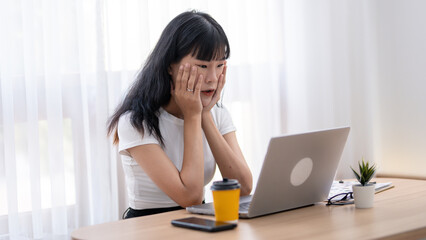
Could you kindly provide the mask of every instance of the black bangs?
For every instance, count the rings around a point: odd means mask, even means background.
[[[182,19],[179,25],[176,26],[177,31],[176,35],[173,36],[176,48],[171,50],[173,58],[169,63],[175,63],[181,60],[185,56],[189,54],[198,59],[203,61],[220,60],[224,60],[230,58],[230,46],[226,34],[220,25],[208,14],[197,12],[188,12],[181,15]]]
[[[204,34],[201,34],[196,38],[194,40],[192,52],[191,51],[192,56],[200,60],[206,61],[217,60],[224,60],[229,58],[230,52],[229,44],[227,39],[225,35],[220,33],[216,28],[212,27],[207,30]]]

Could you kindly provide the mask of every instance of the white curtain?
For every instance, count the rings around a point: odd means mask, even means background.
[[[78,227],[121,219],[121,214],[127,205],[120,160],[115,148],[106,136],[106,121],[122,98],[167,23],[182,11],[196,9],[210,13],[223,27],[232,45],[228,76],[223,101],[232,114],[240,144],[253,173],[256,182],[269,138],[275,135],[348,125],[352,128],[336,178],[352,177],[348,167],[362,157],[379,162],[384,172],[413,172],[417,175],[424,174],[424,148],[420,147],[426,143],[424,96],[425,31],[422,25],[426,17],[421,11],[426,5],[420,1],[340,1],[336,0],[238,1],[152,0],[148,1],[82,0],[69,1],[43,0],[2,0],[0,6],[0,238],[20,239],[31,238],[68,238],[70,232]],[[400,167],[400,158],[409,163]]]
[[[106,122],[133,80],[136,73],[157,41],[162,30],[173,17],[186,10],[195,9],[210,13],[223,27],[227,33],[231,44],[228,78],[223,101],[233,115],[242,148],[255,174],[261,161],[269,136],[281,133],[280,80],[283,76],[283,55],[277,53],[282,51],[281,3],[273,1],[262,2],[232,1],[151,1],[79,0],[73,1],[25,0],[19,1],[2,1],[0,7],[0,114],[0,238],[68,238],[71,231],[79,227],[120,219],[127,205],[120,160],[115,149],[106,135]]]
[[[80,226],[99,223],[118,218],[117,161],[112,160],[113,151],[106,135],[105,126],[109,111],[110,97],[108,93],[108,76],[111,72],[106,65],[106,58],[104,28],[104,3],[97,1],[2,1],[0,8],[0,23],[2,36],[0,41],[1,121],[1,159],[0,200],[0,235],[6,235],[13,239],[19,237],[42,238],[66,238],[70,230]]]

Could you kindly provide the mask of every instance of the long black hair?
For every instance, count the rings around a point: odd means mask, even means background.
[[[114,113],[110,118],[108,124],[108,135],[114,132],[114,144],[118,143],[117,125],[120,118],[125,113],[130,112],[131,123],[142,135],[146,131],[154,135],[161,144],[164,145],[163,137],[159,128],[159,120],[158,118],[159,108],[169,102],[171,98],[171,89],[173,82],[168,70],[171,64],[179,62],[184,57],[189,54],[200,60],[208,61],[222,59],[228,59],[230,55],[230,49],[227,37],[222,28],[211,16],[205,13],[193,11],[189,11],[180,14],[171,21],[166,27],[162,33],[159,40],[140,71],[122,103],[118,106]],[[145,124],[147,129],[143,129]]]

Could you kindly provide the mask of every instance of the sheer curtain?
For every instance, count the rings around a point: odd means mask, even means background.
[[[231,44],[231,58],[228,62],[229,70],[223,101],[233,116],[241,146],[255,176],[264,153],[269,136],[280,134],[282,130],[281,111],[283,67],[282,42],[282,3],[278,1],[148,1],[78,0],[74,1],[24,0],[18,1],[2,1],[0,8],[0,137],[0,238],[68,238],[70,232],[75,228],[119,219],[127,204],[119,156],[106,135],[106,121],[123,96],[143,62],[156,42],[163,28],[176,15],[188,9],[196,9],[210,13],[223,27],[227,33]]]
[[[103,3],[98,1],[3,1],[1,8],[1,59],[0,66],[2,131],[0,195],[0,217],[1,225],[0,234],[15,237],[24,237],[41,238],[51,236],[67,238],[69,230],[79,226],[99,223],[118,218],[117,161],[112,161],[110,144],[105,134],[105,123],[109,113],[108,83],[103,31]]]

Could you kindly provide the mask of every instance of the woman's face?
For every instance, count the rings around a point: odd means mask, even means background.
[[[223,71],[224,65],[226,62],[226,60],[215,60],[209,61],[199,60],[194,57],[190,54],[183,58],[180,62],[170,65],[169,73],[172,77],[173,85],[175,85],[178,72],[180,66],[182,65],[184,66],[187,62],[191,67],[196,65],[197,69],[197,82],[199,75],[203,75],[203,82],[201,88],[201,95],[200,93],[202,104],[205,108],[211,102],[212,98],[216,91],[218,83],[218,80]]]

